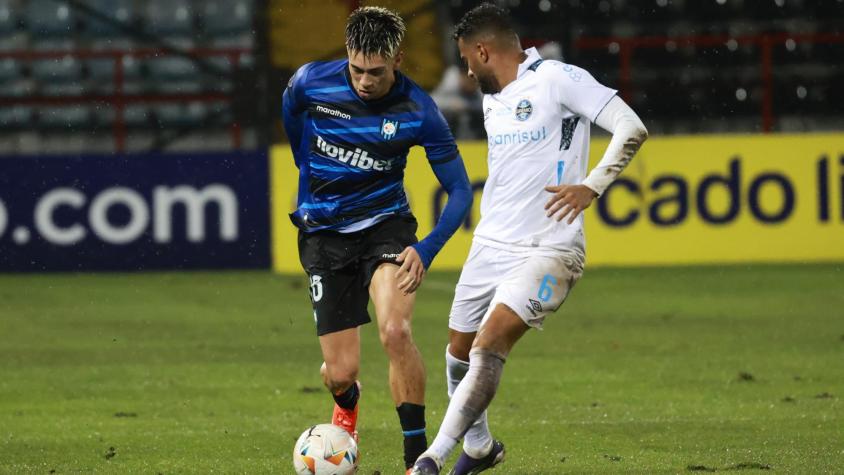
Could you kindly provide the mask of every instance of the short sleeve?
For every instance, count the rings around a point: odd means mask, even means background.
[[[423,105],[425,112],[424,118],[420,127],[419,138],[419,144],[425,148],[428,161],[432,164],[445,163],[458,157],[458,150],[454,138],[448,125],[444,117],[437,106],[431,98],[426,95],[422,105]]]
[[[551,75],[550,80],[552,87],[551,95],[557,102],[574,113],[587,118],[593,122],[607,103],[617,94],[616,90],[605,86],[597,81],[588,71],[576,66],[554,61],[546,69],[545,74]]]

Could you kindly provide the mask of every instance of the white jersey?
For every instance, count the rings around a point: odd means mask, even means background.
[[[600,84],[586,70],[557,61],[541,59],[534,47],[524,51],[529,56],[519,67],[516,79],[497,94],[485,95],[483,100],[484,122],[488,138],[488,175],[481,202],[481,219],[474,233],[475,241],[493,247],[514,251],[521,249],[578,250],[585,253],[582,213],[572,224],[546,217],[545,203],[552,197],[544,186],[563,184],[581,184],[587,175],[591,123],[617,92]]]

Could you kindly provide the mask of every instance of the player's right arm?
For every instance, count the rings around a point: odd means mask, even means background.
[[[283,103],[282,112],[284,128],[290,142],[294,157],[295,162],[298,168],[303,153],[301,149],[305,125],[307,106],[307,97],[305,94],[305,83],[312,63],[309,63],[299,68],[295,74],[291,77],[285,90],[283,96]]]
[[[582,183],[593,190],[600,196],[627,166],[648,136],[648,132],[638,115],[619,96],[614,96],[601,111],[595,120],[595,124],[612,134],[612,138],[601,160]]]
[[[600,196],[626,167],[648,136],[646,128],[636,113],[620,98],[616,95],[616,91],[601,84],[583,69],[570,65],[561,65],[563,69],[554,82],[554,92],[559,103],[575,113],[589,120],[612,134],[612,138],[601,160],[580,185],[562,185],[546,187],[546,191],[554,193],[545,206],[547,216],[551,217],[555,215],[558,222],[568,216],[569,225],[584,210],[589,207],[594,198]]]

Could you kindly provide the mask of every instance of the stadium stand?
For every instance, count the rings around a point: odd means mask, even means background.
[[[761,2],[725,0],[602,0],[594,2],[580,0],[499,2],[512,8],[512,14],[521,27],[523,43],[534,47],[553,40],[563,45],[565,60],[586,68],[604,83],[617,88],[648,121],[652,133],[667,133],[835,130],[844,126],[844,109],[830,98],[841,93],[832,84],[841,73],[844,44],[841,25],[844,20],[844,2],[837,0],[780,0]],[[450,3],[450,18],[458,18],[475,3],[456,0]]]
[[[79,145],[109,151],[134,147],[142,149],[159,142],[168,147],[175,139],[201,146],[213,143],[225,149],[242,147],[244,135],[254,144],[254,130],[242,130],[232,113],[233,102],[244,100],[239,92],[246,84],[236,79],[255,66],[254,0],[215,0],[204,2],[192,0],[0,0],[0,149],[6,152],[47,151],[44,144],[61,143],[70,132],[85,136]],[[231,133],[228,141],[219,140],[222,131]]]
[[[39,151],[45,136],[79,132],[107,151],[156,144],[165,147],[181,139],[203,147],[215,140],[227,149],[256,143],[258,135],[282,139],[276,113],[283,85],[298,65],[314,59],[343,55],[342,28],[346,13],[359,1],[301,2],[238,0],[0,0],[0,151]],[[511,7],[526,46],[560,43],[565,61],[585,67],[604,83],[614,87],[642,113],[653,133],[796,131],[840,129],[844,124],[842,89],[834,86],[842,81],[844,2],[838,0],[706,1],[682,0],[534,0],[500,2]],[[405,70],[430,91],[438,85],[448,65],[458,63],[450,37],[452,22],[477,2],[467,0],[394,2],[381,2],[400,9],[410,19]],[[320,41],[306,41],[316,17],[321,18]],[[483,130],[470,130],[465,137],[483,136]]]

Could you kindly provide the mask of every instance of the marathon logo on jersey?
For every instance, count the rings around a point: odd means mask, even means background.
[[[321,113],[340,118],[348,120],[351,120],[351,115],[348,114],[335,109],[333,109],[320,105],[316,105],[316,110]]]
[[[381,134],[384,139],[387,140],[394,138],[399,128],[399,121],[394,120],[384,119],[382,123]]]
[[[350,150],[338,145],[331,144],[324,140],[321,136],[316,136],[316,148],[325,156],[339,161],[345,164],[365,170],[390,171],[393,166],[393,160],[387,160],[375,159],[369,156],[367,151],[357,148]]]
[[[515,114],[516,118],[520,121],[526,121],[531,115],[533,110],[531,102],[526,99],[522,99],[517,105],[515,110]]]

